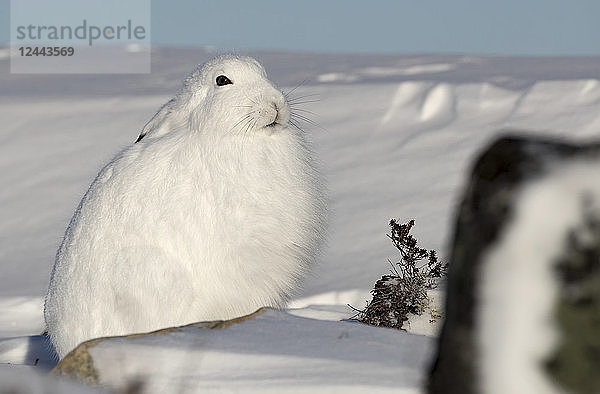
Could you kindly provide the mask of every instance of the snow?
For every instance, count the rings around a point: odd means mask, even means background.
[[[479,321],[476,325],[480,328],[477,340],[481,351],[480,391],[491,394],[515,392],[542,393],[558,393],[563,392],[549,381],[539,366],[549,359],[559,339],[554,323],[553,313],[558,291],[555,274],[554,262],[559,260],[568,238],[568,233],[581,225],[586,218],[586,213],[582,211],[582,199],[587,196],[600,197],[600,161],[581,160],[552,171],[541,179],[527,185],[516,200],[515,214],[503,236],[487,253],[482,264],[480,304],[478,310]],[[596,206],[594,212],[600,212],[600,207]]]
[[[317,95],[318,100],[301,105],[320,126],[304,125],[315,139],[330,189],[332,217],[325,256],[306,282],[304,290],[292,302],[281,324],[291,324],[298,317],[318,341],[325,323],[354,330],[357,324],[344,321],[355,313],[346,304],[363,307],[376,280],[389,271],[389,260],[400,258],[386,236],[389,218],[416,219],[415,236],[423,247],[437,250],[445,260],[455,207],[474,155],[504,128],[535,130],[537,134],[569,137],[581,141],[597,136],[600,128],[600,72],[595,58],[504,58],[452,56],[330,56],[326,55],[258,53],[271,77],[287,92],[307,77],[312,81],[297,88],[291,96]],[[43,330],[42,303],[55,253],[71,214],[100,167],[125,145],[132,143],[147,120],[173,95],[186,72],[212,53],[170,49],[156,52],[150,76],[91,76],[8,75],[8,59],[0,58],[0,115],[0,185],[0,261],[0,371],[14,370],[5,363],[30,364],[32,354],[44,354],[34,336]],[[409,334],[368,327],[363,345],[355,350],[365,358],[365,375],[385,370],[385,363],[376,362],[370,345],[378,346],[394,336],[400,344],[407,338],[423,347],[416,354],[429,357],[436,328],[426,315],[412,321]],[[282,377],[287,367],[298,366],[296,358],[279,353],[277,361],[257,352],[243,354],[245,364],[268,367],[277,364]],[[416,390],[418,377],[413,365],[405,385],[399,376],[387,376],[409,391]],[[397,347],[397,368],[408,368],[412,348]],[[212,357],[234,363],[243,355],[231,349],[215,351]],[[315,352],[306,362],[327,356],[325,342],[315,342],[307,352]],[[330,382],[323,375],[316,382],[335,391],[342,377],[335,375]],[[398,386],[368,381],[369,390],[394,391]],[[267,346],[269,340],[256,334],[255,342]],[[267,374],[264,381],[251,383],[267,389]],[[441,292],[434,296],[437,306],[443,297]],[[213,388],[224,375],[214,375]],[[417,364],[423,374],[427,361]],[[347,360],[340,360],[339,375]],[[39,360],[48,368],[52,361]]]
[[[32,335],[41,334],[44,329],[39,314],[43,307],[43,300],[39,297],[32,296],[28,297],[12,297],[0,298],[0,311],[3,311],[0,315],[0,331],[3,337],[9,337],[21,335]]]
[[[369,75],[389,76],[396,75],[414,75],[421,74],[438,73],[455,69],[457,65],[446,63],[440,63],[436,64],[428,64],[397,68],[387,67],[369,67],[362,70],[362,74]]]
[[[359,69],[351,73],[327,73],[316,76],[319,82],[354,82],[359,81],[367,77],[379,77],[402,76],[410,76],[428,74],[435,74],[450,71],[457,68],[457,64],[445,63],[434,63],[433,64],[429,64],[399,67],[378,67],[376,66]]]
[[[2,393],[37,394],[41,393],[46,394],[93,394],[106,393],[106,391],[98,388],[87,386],[66,380],[51,378],[31,368],[15,366],[11,366],[6,368],[0,368],[0,389]]]

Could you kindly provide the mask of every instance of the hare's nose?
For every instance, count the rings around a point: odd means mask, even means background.
[[[280,115],[280,111],[276,103],[272,102],[271,105],[271,110],[269,111],[271,115],[272,121],[268,126],[273,126],[279,123]]]
[[[272,103],[271,104],[273,108],[276,112],[278,115],[280,111],[280,106],[278,106],[278,104],[274,102]]]

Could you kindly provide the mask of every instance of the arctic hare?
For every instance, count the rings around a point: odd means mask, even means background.
[[[96,337],[141,332],[199,321],[231,318],[250,313],[262,306],[283,307],[309,268],[314,264],[322,245],[326,214],[326,207],[321,178],[316,168],[310,144],[302,131],[290,125],[290,108],[285,97],[267,78],[263,67],[253,58],[222,55],[196,68],[186,80],[180,92],[162,107],[143,129],[137,141],[120,152],[100,171],[74,213],[57,254],[46,299],[44,315],[49,335],[60,359],[83,341]]]

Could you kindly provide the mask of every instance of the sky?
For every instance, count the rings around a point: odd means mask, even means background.
[[[230,50],[248,50],[252,49],[338,53],[452,53],[506,55],[600,55],[600,0],[330,0],[304,0],[300,1],[270,0],[151,0],[151,39],[154,46],[210,46]],[[7,44],[10,40],[10,23],[9,0],[0,0],[0,43]],[[39,0],[40,10],[44,4],[56,4]],[[60,12],[68,15],[69,8]],[[33,14],[36,7],[31,7]]]

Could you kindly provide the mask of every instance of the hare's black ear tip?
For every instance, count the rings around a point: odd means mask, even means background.
[[[140,141],[145,135],[145,133],[141,133],[143,134],[140,134],[135,142],[136,143]]]

